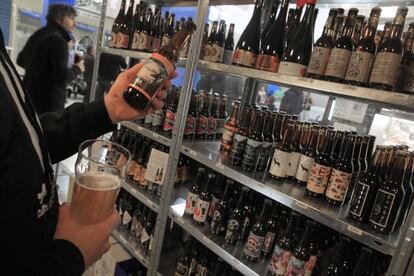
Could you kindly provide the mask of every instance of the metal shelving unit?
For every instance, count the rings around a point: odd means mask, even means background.
[[[134,246],[133,241],[116,230],[112,233],[136,259],[149,269],[147,275],[155,276],[167,270],[160,264],[164,233],[168,216],[186,231],[227,262],[246,275],[264,275],[268,260],[264,259],[255,264],[246,262],[242,257],[242,248],[224,246],[223,239],[209,236],[207,226],[201,227],[192,223],[190,219],[182,217],[182,202],[175,202],[174,182],[177,165],[180,154],[184,154],[208,167],[285,205],[294,210],[383,253],[393,256],[387,276],[402,275],[405,268],[411,263],[414,267],[414,262],[410,262],[414,246],[411,241],[414,237],[414,207],[410,211],[409,220],[398,234],[381,235],[372,231],[367,227],[346,219],[346,207],[338,208],[328,206],[325,202],[304,197],[304,189],[289,183],[276,183],[262,173],[247,174],[239,169],[229,166],[225,155],[219,152],[218,142],[183,142],[183,133],[196,71],[197,70],[222,74],[241,76],[253,81],[259,80],[333,96],[339,96],[411,111],[414,105],[414,95],[364,88],[329,82],[296,77],[198,60],[203,33],[203,28],[208,12],[208,7],[212,5],[229,5],[252,4],[254,0],[150,0],[149,3],[172,6],[197,6],[197,16],[194,21],[199,27],[192,37],[187,59],[180,59],[178,65],[186,68],[176,116],[176,125],[171,138],[145,128],[133,122],[121,122],[122,125],[170,148],[170,152],[163,191],[159,199],[127,182],[122,185],[127,191],[158,214],[155,228],[153,248],[148,256]],[[97,46],[93,79],[97,80],[100,53],[105,53],[140,59],[146,58],[151,54]],[[362,0],[357,3],[376,4],[382,6],[403,4],[414,5],[414,1]],[[107,0],[103,0],[98,35],[98,45],[102,45],[103,32]],[[335,4],[356,3],[356,0],[319,0],[318,4]],[[93,100],[97,82],[92,81],[91,98]],[[247,83],[244,98],[248,100],[251,87]]]
[[[144,267],[148,268],[149,266],[149,262],[147,254],[140,248],[134,244],[133,240],[131,236],[123,233],[117,229],[112,232],[112,236],[122,244],[125,249],[141,263]]]

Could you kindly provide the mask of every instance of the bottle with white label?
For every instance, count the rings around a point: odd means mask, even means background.
[[[201,192],[197,199],[196,205],[194,210],[193,219],[194,223],[202,225],[206,222],[212,198],[212,196],[210,192],[209,191],[209,187],[213,186],[215,182],[215,174],[208,174],[208,179],[205,181]]]
[[[259,156],[261,152],[261,146],[263,142],[263,136],[262,132],[263,128],[264,118],[266,114],[264,111],[257,110],[254,114],[251,126],[251,131],[248,138],[243,156],[242,163],[242,169],[247,172],[255,171],[258,165],[259,160]]]
[[[361,86],[367,86],[369,78],[372,68],[374,61],[376,50],[375,37],[379,19],[381,12],[381,8],[376,7],[371,10],[370,17],[368,23],[363,31],[362,39],[359,42],[352,53],[345,78],[345,82],[349,84]]]
[[[229,164],[236,166],[240,166],[243,156],[247,142],[248,137],[251,118],[253,111],[250,106],[245,106],[243,110],[241,120],[239,124],[239,128],[234,136],[232,145],[230,150],[229,159]]]
[[[404,27],[405,19],[408,12],[408,7],[399,7],[393,22],[391,29],[390,37],[387,39],[379,46],[371,74],[369,82],[370,87],[378,89],[391,90],[393,87],[395,77],[400,64],[401,56],[403,51],[403,47],[401,39]]]
[[[213,22],[210,34],[208,38],[207,44],[205,46],[203,59],[207,61],[213,61],[214,54],[213,51],[213,45],[218,35],[218,23],[217,21],[213,21]]]
[[[278,145],[275,150],[272,159],[269,172],[272,178],[276,180],[281,180],[286,179],[286,176],[289,165],[289,159],[291,150],[290,145],[294,129],[295,122],[290,119],[287,123],[287,127],[284,134],[283,133],[283,138],[282,143]]]
[[[188,192],[186,200],[186,204],[184,212],[184,215],[193,216],[197,201],[201,191],[200,183],[202,182],[205,177],[205,169],[200,167],[197,174],[196,179],[192,186]]]
[[[316,155],[316,151],[318,140],[318,138],[320,127],[316,125],[311,127],[310,134],[310,139],[306,146],[302,148],[302,152],[299,161],[298,166],[295,177],[296,181],[295,182],[300,185],[306,186],[308,181],[311,170],[313,165],[314,159]]]
[[[351,55],[354,48],[354,44],[352,38],[352,34],[354,29],[355,21],[358,11],[359,10],[355,8],[351,8],[348,13],[348,14],[341,36],[335,41],[334,46],[331,51],[325,73],[325,78],[330,81],[341,82],[344,80],[348,66]]]

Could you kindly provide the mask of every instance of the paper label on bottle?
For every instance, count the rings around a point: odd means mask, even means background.
[[[298,259],[294,256],[292,255],[289,260],[287,269],[284,275],[285,276],[297,276],[301,275],[302,276],[304,275],[305,267],[305,261]]]
[[[205,116],[200,114],[198,117],[196,130],[196,134],[199,135],[204,135],[208,130],[208,118]]]
[[[370,190],[370,185],[365,184],[360,181],[359,180],[354,189],[354,190],[349,206],[350,204],[349,213],[350,213],[357,217],[360,217],[365,206],[367,198],[369,194]]]
[[[119,33],[118,36],[118,47],[123,49],[127,49],[129,44],[129,35],[121,33]]]
[[[163,127],[165,131],[169,131],[173,129],[175,122],[176,118],[176,114],[170,110],[167,110],[165,116],[164,126]]]
[[[258,69],[273,72],[278,72],[279,65],[280,61],[279,57],[271,55],[261,54],[260,53],[257,57],[256,64],[255,68]]]
[[[236,49],[234,52],[233,56],[232,63],[238,65],[242,65],[248,67],[254,67],[256,59],[256,57],[254,53],[252,52],[239,49]]]
[[[311,276],[312,274],[317,261],[317,257],[316,255],[312,255],[306,263],[305,265],[305,269],[304,276]]]
[[[370,53],[361,51],[353,51],[350,59],[345,79],[359,82],[363,83],[367,83],[369,79],[370,74],[374,59],[374,55]]]
[[[249,216],[245,215],[243,221],[240,233],[240,238],[244,240],[244,238],[245,240],[250,232],[251,224],[251,220]]]
[[[209,269],[205,266],[201,264],[198,264],[197,269],[196,275],[199,276],[207,276],[208,270]]]
[[[131,222],[132,218],[128,211],[125,211],[123,214],[122,220],[122,224],[125,225],[129,224]]]
[[[296,179],[303,182],[307,182],[309,178],[310,173],[314,162],[314,158],[313,157],[309,157],[305,155],[301,154],[300,158],[299,163],[296,174]]]
[[[270,253],[272,249],[273,244],[275,239],[276,233],[274,232],[270,232],[268,231],[265,236],[262,249],[262,252],[266,253]]]
[[[207,218],[208,212],[210,205],[210,201],[205,201],[198,198],[194,212],[193,219],[196,221],[204,223],[205,222]]]
[[[261,148],[262,142],[256,141],[248,138],[243,156],[243,161],[242,159],[243,164],[254,168],[257,166],[258,159]]]
[[[219,198],[215,197],[214,195],[213,198],[212,198],[208,212],[208,217],[212,218],[214,214],[215,208],[216,210],[216,205],[219,200]]]
[[[189,266],[188,265],[183,263],[179,261],[177,264],[176,270],[174,276],[184,276],[188,275]]]
[[[144,63],[133,82],[129,86],[133,88],[148,99],[149,101],[155,96],[157,91],[161,88],[167,78],[173,73],[174,69],[174,65],[166,58],[160,55],[161,54],[153,53]]]
[[[231,145],[235,134],[236,129],[234,128],[230,128],[225,125],[224,128],[224,130],[222,138],[222,143],[226,145]]]
[[[203,60],[208,61],[210,61],[211,49],[212,48],[211,44],[205,44],[202,50],[203,52]]]
[[[348,50],[344,49],[337,48],[333,48],[330,53],[330,55],[325,74],[326,76],[335,77],[343,79],[345,76],[348,65],[352,52]]]
[[[327,184],[328,183],[331,171],[331,167],[322,165],[315,162],[314,161],[308,181],[307,185],[307,189],[315,193],[320,194],[324,194]]]
[[[274,176],[281,177],[285,177],[286,175],[289,164],[289,159],[290,153],[276,149],[273,156],[272,161],[270,168],[270,174]]]
[[[289,157],[289,162],[287,171],[286,175],[289,176],[295,176],[298,166],[301,154],[302,153],[296,152],[290,152]]]
[[[411,63],[408,69],[406,81],[403,90],[406,92],[414,93],[414,63]]]
[[[147,187],[148,186],[148,182],[146,178],[145,179],[146,169],[145,167],[142,167],[141,172],[139,184],[144,187]]]
[[[144,122],[144,124],[149,125],[153,124],[152,123],[153,115],[152,113],[148,113],[145,117]]]
[[[226,64],[230,64],[232,63],[233,55],[233,50],[224,50],[223,59],[223,63]]]
[[[139,41],[137,47],[138,50],[149,50],[150,48],[151,42],[151,38],[148,34],[142,33],[141,34],[139,37]]]
[[[156,112],[155,110],[153,114],[152,112],[152,126],[156,127],[161,126],[163,119],[163,115],[164,115],[162,110],[156,110]]]
[[[210,226],[210,232],[213,234],[218,235],[225,231],[225,226],[226,228],[224,214],[219,210],[216,208],[213,213],[212,220]]]
[[[207,133],[208,135],[212,135],[216,133],[217,126],[217,122],[216,118],[215,118],[211,116],[207,118],[208,120],[208,124]]]
[[[164,35],[162,38],[161,45],[162,46],[166,45],[170,42],[170,38]]]
[[[311,58],[309,64],[307,68],[307,72],[312,74],[319,75],[324,75],[328,63],[331,50],[330,48],[320,47],[315,47],[312,53]]]
[[[370,78],[370,83],[376,83],[388,85],[393,85],[395,76],[400,65],[401,55],[393,53],[385,52],[377,53]]]
[[[181,166],[177,167],[176,177],[175,181],[176,183],[179,182],[185,182],[187,179],[187,167],[185,166]]]
[[[137,164],[138,163],[134,160],[132,160],[129,164],[127,171],[127,175],[129,176],[133,176],[134,174],[135,168]]]
[[[192,259],[190,265],[189,271],[188,275],[196,275],[197,268],[198,264],[197,259],[193,258]]]
[[[377,193],[376,197],[371,214],[370,218],[370,222],[376,225],[383,227],[387,227],[389,222],[390,215],[393,210],[397,206],[394,206],[395,198],[395,194],[390,193],[381,189],[379,189]]]
[[[247,143],[247,137],[239,134],[235,134],[233,140],[232,146],[230,152],[229,158],[232,163],[239,163],[241,160],[243,156],[244,151]]]
[[[270,262],[269,265],[268,270],[271,274],[272,275],[284,275],[286,271],[291,255],[291,251],[285,250],[276,245]]]
[[[118,37],[117,39],[118,34],[114,32],[111,33],[111,38],[109,42],[109,47],[112,48],[116,47],[117,45],[116,46],[117,41]]]
[[[234,219],[229,219],[231,220],[228,220],[226,231],[225,240],[227,243],[232,244],[236,243],[239,239],[239,235],[240,227],[239,221],[238,221]]]
[[[153,37],[151,39],[151,47],[150,47],[153,52],[154,50],[154,52],[160,48],[160,46],[161,40],[159,38]]]
[[[131,49],[133,50],[138,49],[138,47],[139,45],[141,32],[134,32],[133,36],[133,40],[131,44]]]
[[[212,44],[210,47],[210,51],[209,60],[213,62],[221,63],[223,59],[224,49],[224,47],[222,47],[216,44]]]
[[[196,120],[193,116],[188,114],[186,120],[186,122],[184,130],[184,135],[189,135],[195,133],[196,129]]]
[[[253,259],[257,259],[260,257],[260,253],[263,245],[264,237],[255,235],[253,232],[250,232],[246,243],[244,249],[244,254],[249,257]]]
[[[145,228],[142,230],[141,239],[141,244],[143,244],[150,240],[150,236],[147,232]]]
[[[306,70],[306,66],[301,64],[290,62],[289,62],[284,61],[280,62],[278,73],[295,76],[301,77],[305,76]]]
[[[185,213],[190,215],[194,214],[194,209],[195,209],[198,198],[198,195],[190,192],[188,192],[186,200]]]
[[[137,163],[137,164],[134,171],[134,175],[133,177],[134,181],[139,182],[140,180],[142,170],[142,166],[141,165]]]
[[[333,169],[332,174],[330,178],[327,186],[326,193],[325,193],[327,197],[336,201],[342,202],[343,201],[350,182],[352,177],[352,173],[348,173]]]

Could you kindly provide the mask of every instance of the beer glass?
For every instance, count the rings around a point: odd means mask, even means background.
[[[121,184],[125,180],[126,172],[130,158],[130,154],[128,150],[122,146],[112,142],[103,140],[87,140],[80,145],[77,160],[75,164],[75,182],[71,204],[71,215],[73,219],[82,224],[94,224],[104,220],[112,213]]]

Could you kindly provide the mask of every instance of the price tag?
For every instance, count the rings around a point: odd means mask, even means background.
[[[358,88],[357,86],[347,85],[343,85],[343,88],[346,90],[356,91]]]
[[[308,83],[313,83],[313,79],[310,78],[298,77],[298,81]]]
[[[409,97],[407,94],[397,93],[393,92],[395,93],[392,93],[392,95],[395,99],[396,98],[403,100],[408,100],[408,96]]]
[[[143,127],[139,126],[137,126],[138,131],[142,131],[143,129]]]
[[[360,236],[362,236],[362,230],[351,225],[348,225],[347,228],[347,230],[351,232]]]
[[[191,155],[196,157],[198,154],[196,151],[192,150],[189,151],[190,155]]]
[[[297,201],[296,200],[295,205],[305,210],[308,209],[308,206],[303,203],[299,201]]]
[[[152,133],[153,137],[156,139],[158,139],[160,136],[156,133]]]
[[[208,244],[212,243],[211,242],[211,240],[209,240],[206,236],[203,236],[202,239],[204,241]]]
[[[221,163],[216,163],[217,168],[221,169],[222,170],[225,168],[223,164]]]

